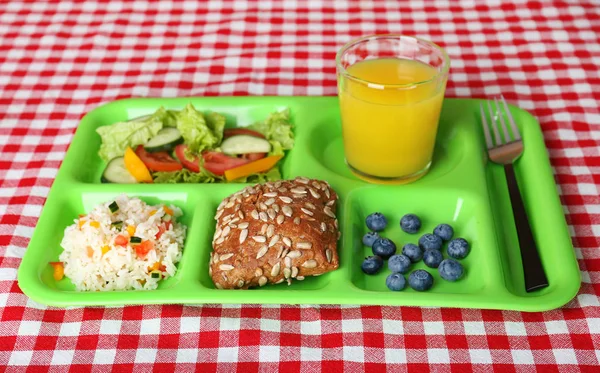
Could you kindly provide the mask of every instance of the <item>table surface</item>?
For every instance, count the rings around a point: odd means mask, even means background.
[[[45,3],[1,2],[0,11],[0,366],[58,371],[62,369],[108,370],[111,363],[122,372],[142,368],[218,371],[297,371],[383,371],[397,364],[425,370],[438,363],[442,371],[527,371],[534,364],[548,371],[596,370],[600,357],[600,119],[598,104],[600,97],[600,3],[594,0],[568,1],[456,1],[362,2],[274,1],[264,0],[255,2],[234,1],[129,3],[116,1]],[[453,61],[446,96],[490,98],[502,93],[508,101],[532,112],[541,123],[582,275],[582,287],[576,298],[563,308],[543,313],[405,307],[208,305],[200,307],[174,305],[63,309],[46,307],[29,300],[19,289],[15,276],[50,188],[81,115],[104,103],[125,97],[235,95],[336,95],[334,56],[338,48],[350,39],[368,34],[401,32],[430,39],[445,47]]]

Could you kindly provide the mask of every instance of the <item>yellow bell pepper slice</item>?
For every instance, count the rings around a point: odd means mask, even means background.
[[[264,172],[269,170],[277,164],[277,162],[283,157],[280,155],[276,156],[271,156],[254,161],[235,168],[229,169],[224,172],[225,178],[229,181],[235,180],[244,177],[257,173]]]
[[[124,159],[125,167],[138,182],[145,182],[152,183],[153,179],[148,169],[142,161],[130,147],[125,150]]]
[[[53,276],[56,281],[60,281],[64,276],[64,264],[61,262],[52,262],[48,263],[53,267]]]

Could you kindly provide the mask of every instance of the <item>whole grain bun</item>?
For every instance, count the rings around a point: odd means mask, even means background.
[[[307,276],[319,275],[337,269],[339,265],[337,242],[340,236],[336,214],[337,195],[325,181],[299,177],[293,180],[285,180],[250,186],[224,199],[218,207],[215,217],[216,229],[213,240],[213,251],[210,257],[209,271],[214,285],[220,289],[242,289],[280,283],[286,280],[289,285],[294,280],[302,280]]]

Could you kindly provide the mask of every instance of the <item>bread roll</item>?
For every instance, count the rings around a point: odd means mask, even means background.
[[[318,275],[337,269],[339,265],[337,242],[340,236],[336,214],[337,194],[332,190],[327,182],[299,177],[293,180],[285,180],[250,186],[224,199],[218,207],[215,217],[216,228],[213,240],[213,251],[210,257],[209,271],[214,285],[220,289],[245,289],[284,282],[290,284],[294,280],[302,280],[306,277]]]

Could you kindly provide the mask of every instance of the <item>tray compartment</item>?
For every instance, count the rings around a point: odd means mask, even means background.
[[[231,184],[227,185],[219,185],[205,186],[204,190],[207,197],[207,204],[206,209],[211,219],[203,223],[203,230],[208,232],[201,243],[202,249],[198,249],[201,253],[199,259],[199,263],[196,270],[198,271],[197,277],[202,285],[207,288],[216,289],[208,272],[209,255],[212,250],[212,238],[215,232],[216,226],[213,218],[218,206],[223,199],[243,188],[246,184],[241,185],[237,184]],[[313,277],[308,277],[302,281],[295,281],[289,286],[285,283],[267,286],[250,290],[256,292],[279,290],[290,288],[296,290],[315,290],[320,289],[328,285],[330,278],[329,273],[324,275]]]
[[[39,223],[48,227],[40,233],[38,240],[46,242],[45,249],[37,248],[38,262],[37,273],[30,273],[33,279],[37,278],[41,282],[40,286],[63,292],[70,292],[79,294],[69,279],[65,277],[60,281],[55,281],[52,276],[52,268],[46,263],[57,260],[63,249],[60,245],[63,238],[65,228],[73,223],[79,214],[88,214],[96,205],[110,200],[123,193],[131,197],[137,197],[149,204],[156,204],[160,203],[173,204],[182,209],[183,216],[178,219],[188,227],[182,258],[177,265],[178,270],[174,276],[160,282],[157,290],[169,289],[180,283],[186,272],[193,269],[187,269],[195,260],[196,253],[194,248],[203,246],[194,243],[200,241],[197,237],[201,231],[199,228],[205,215],[202,211],[198,211],[198,206],[206,205],[201,202],[202,197],[192,193],[171,191],[162,193],[158,192],[147,192],[120,190],[117,185],[111,186],[112,191],[106,190],[98,191],[96,187],[91,188],[80,184],[79,187],[74,187],[69,194],[55,194],[53,198],[49,198],[45,207],[45,213],[41,218]]]
[[[354,286],[364,290],[390,293],[385,284],[385,278],[391,273],[387,268],[386,260],[383,269],[377,275],[365,275],[361,269],[361,263],[366,256],[373,255],[371,248],[362,245],[362,236],[369,231],[365,223],[366,216],[374,212],[381,212],[387,217],[388,225],[380,235],[391,239],[397,246],[396,254],[401,254],[403,244],[410,243],[418,244],[418,240],[423,234],[432,232],[436,225],[443,223],[451,224],[455,231],[454,238],[463,237],[469,242],[471,249],[467,258],[458,261],[464,266],[466,274],[464,278],[454,283],[447,282],[439,276],[437,269],[427,267],[422,261],[412,265],[411,270],[424,269],[434,276],[434,285],[430,292],[443,294],[450,293],[478,293],[483,291],[496,281],[499,274],[495,242],[489,239],[493,232],[492,227],[485,219],[486,210],[480,206],[486,201],[476,194],[462,193],[452,190],[405,188],[400,193],[397,189],[376,186],[363,188],[352,192],[347,203],[349,210],[345,222],[351,228],[346,230],[346,242],[352,243],[344,249],[344,261],[349,264],[350,279]],[[412,212],[421,218],[422,226],[417,234],[409,234],[401,230],[399,223],[402,216]],[[447,254],[447,243],[444,243],[442,251],[444,258],[450,258]],[[399,295],[413,293],[405,296],[416,296],[411,288]]]

